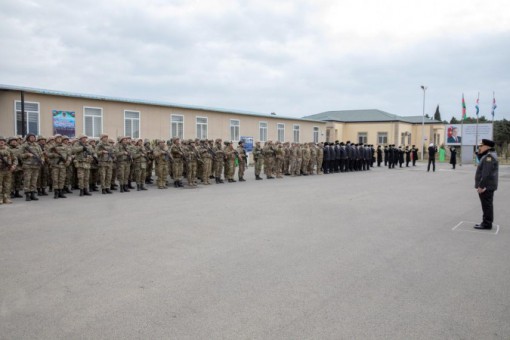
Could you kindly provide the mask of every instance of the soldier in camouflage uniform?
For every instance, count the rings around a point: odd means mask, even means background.
[[[308,172],[310,175],[314,175],[314,169],[317,162],[317,150],[314,144],[315,143],[309,143],[310,155],[310,161],[308,165]]]
[[[21,165],[20,152],[20,146],[18,142],[18,137],[10,137],[8,140],[8,145],[13,154],[16,159],[17,165],[12,174],[11,179],[12,177],[11,188],[12,192],[11,194],[11,198],[21,198],[20,192],[23,187],[22,183],[23,177],[23,170]]]
[[[90,191],[98,191],[98,189],[97,185],[100,181],[99,176],[99,162],[97,157],[92,160],[91,165],[90,173],[89,186]],[[97,144],[95,139],[90,139],[89,141],[89,145],[92,150],[93,150],[94,154],[96,154],[96,150]]]
[[[20,156],[23,162],[24,184],[24,190],[26,198],[26,201],[39,200],[36,196],[37,180],[39,176],[40,168],[44,163],[43,156],[43,152],[40,147],[36,142],[36,136],[30,132],[26,137],[26,142],[21,147],[20,152]]]
[[[65,194],[66,193],[72,194],[72,184],[74,180],[73,175],[74,177],[74,165],[73,163],[74,157],[72,154],[72,146],[70,142],[70,140],[68,136],[64,135],[63,137],[62,135],[62,143],[65,147],[69,156],[69,161],[67,165],[66,163],[66,174],[64,188],[63,190]]]
[[[200,145],[198,149],[199,154],[202,161],[202,171],[201,175],[202,183],[206,185],[210,185],[209,179],[211,174],[213,154],[211,149],[209,148],[207,140],[201,140]]]
[[[46,149],[46,145],[47,139],[43,136],[38,136],[37,141],[43,153],[43,158],[42,156],[43,163],[40,167],[38,179],[37,184],[37,192],[39,196],[48,196],[46,189],[48,185],[48,180],[50,175]]]
[[[109,142],[108,135],[104,134],[100,135],[100,140],[96,147],[96,152],[98,160],[99,174],[99,179],[100,181],[102,194],[112,194],[112,191],[110,190],[113,173],[113,166],[115,158],[114,152],[115,154],[114,148]]]
[[[264,146],[263,150],[264,158],[264,171],[266,175],[267,179],[274,179],[275,177],[273,176],[274,166],[276,155],[276,153],[273,147],[272,141],[268,141]]]
[[[275,164],[275,168],[276,178],[283,178],[282,173],[283,175],[283,169],[285,154],[285,152],[281,143],[277,141],[276,149],[275,151],[276,155],[275,160],[276,160]]]
[[[302,158],[301,171],[304,176],[307,176],[308,174],[308,166],[311,159],[311,155],[309,147],[307,143],[306,142],[303,146],[302,151]]]
[[[214,154],[215,152],[214,163],[214,172],[216,183],[224,183],[224,182],[221,178],[224,165],[225,158],[225,154],[223,149],[221,145],[222,140],[220,139],[216,139],[215,144],[213,148]]]
[[[324,157],[324,144],[321,142],[317,147],[317,157],[316,164],[317,174],[322,175],[323,173],[322,165]]]
[[[187,165],[187,180],[189,186],[197,186],[198,162],[202,161],[198,150],[195,145],[195,141],[190,139],[188,142],[187,153],[186,151]]]
[[[227,141],[225,141],[225,146],[224,150],[225,156],[225,178],[229,183],[236,182],[236,180],[234,180],[235,168],[236,151],[235,151],[231,142]]]
[[[116,182],[118,171],[118,165],[116,157],[116,148],[115,141],[109,137],[108,142],[109,144],[112,149],[113,157],[112,155],[113,160],[112,167],[112,173],[110,185],[110,190],[117,190],[118,186],[117,186]]]
[[[11,192],[12,174],[17,166],[17,158],[10,148],[6,145],[7,141],[3,136],[0,136],[0,204],[11,204],[12,202],[10,199]]]
[[[245,149],[244,148],[244,142],[239,140],[237,149],[238,161],[238,168],[239,166],[238,172],[238,176],[239,182],[243,182],[247,180],[244,179],[244,175],[247,164],[247,154]]]
[[[146,190],[148,189],[144,186],[146,177],[147,163],[148,158],[145,147],[144,147],[142,139],[138,139],[133,150],[133,162],[137,191]]]
[[[87,140],[88,137],[85,135],[80,135],[78,139],[77,143],[75,143],[72,149],[72,153],[74,156],[74,163],[77,173],[78,187],[80,191],[80,196],[91,196],[91,193],[89,192],[90,170],[92,160],[93,162],[93,157],[95,157],[93,149],[88,145]]]
[[[283,174],[287,176],[291,175],[290,174],[290,167],[291,161],[290,163],[291,153],[291,149],[289,143],[290,142],[285,142],[284,145],[284,157]]]
[[[262,169],[264,161],[263,150],[261,146],[259,141],[256,141],[255,146],[253,150],[253,154],[255,166],[255,172],[256,180],[263,180],[260,176]]]
[[[155,161],[156,169],[157,183],[158,189],[166,189],[167,187],[166,181],[167,181],[168,172],[169,158],[170,158],[167,146],[164,140],[159,140],[156,146],[153,150],[153,154]]]
[[[131,164],[132,160],[131,147],[129,143],[129,137],[121,137],[116,149],[116,155],[118,170],[118,177],[120,188],[120,192],[130,192],[128,184],[130,172]]]
[[[58,133],[55,137],[55,141],[47,150],[47,156],[49,161],[52,178],[53,187],[54,193],[54,199],[63,198],[67,198],[64,194],[63,188],[64,189],[67,172],[67,168],[66,168],[70,161],[70,150],[62,142],[62,136]]]
[[[145,138],[144,143],[145,152],[147,156],[147,163],[146,176],[145,183],[148,184],[153,184],[152,175],[154,167],[154,162],[153,149],[149,140],[150,139],[146,139]]]
[[[175,138],[171,147],[170,150],[171,157],[173,161],[172,166],[172,172],[174,180],[174,187],[184,187],[181,179],[183,175],[184,160],[185,154],[180,142],[180,138]]]

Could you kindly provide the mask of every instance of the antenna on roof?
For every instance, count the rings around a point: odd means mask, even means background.
[[[275,116],[277,114],[275,112],[271,112],[271,115]]]

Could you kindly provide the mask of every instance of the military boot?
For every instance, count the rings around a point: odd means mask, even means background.
[[[83,191],[83,194],[86,196],[91,196],[92,195],[89,191],[89,190],[85,188]]]
[[[65,186],[64,188],[64,192],[67,193],[72,194],[72,191],[68,188],[70,187]]]
[[[30,200],[36,200],[36,201],[40,199],[37,197],[36,196],[36,192],[31,192],[30,198],[32,199]]]
[[[81,196],[79,197],[84,196],[84,190],[82,189],[80,189],[80,190],[79,196]]]
[[[106,194],[106,190],[104,189],[102,189],[102,194]]]
[[[58,199],[59,197],[58,191],[59,193],[59,191],[60,190],[56,189],[54,191],[54,199]]]
[[[245,182],[246,181],[242,176],[240,179],[239,177],[239,182]]]
[[[112,194],[113,192],[108,188],[106,188],[105,191],[107,194]]]
[[[41,188],[37,188],[37,193],[40,197],[41,195]]]
[[[120,185],[120,192],[123,193],[124,191],[124,185]]]
[[[128,190],[133,188],[128,185],[124,185],[124,191],[126,192],[130,192],[130,190]]]
[[[25,192],[26,200],[27,201],[31,201],[31,193],[29,192]]]
[[[44,188],[41,188],[41,196],[48,196],[48,193],[46,192],[46,188],[42,187]]]
[[[58,197],[61,198],[68,198],[64,195],[64,191],[61,189],[59,189],[58,192]]]
[[[141,183],[140,187],[142,191],[144,191],[149,190],[142,184]]]
[[[131,181],[128,181],[128,183],[127,187],[130,189],[134,189],[134,188],[131,183]]]
[[[262,178],[258,175],[256,175],[256,180],[263,180],[263,178]]]
[[[15,190],[14,197],[15,198],[22,198],[22,196],[19,192],[19,190]]]
[[[136,187],[137,191],[141,191],[141,185],[137,184],[136,183]]]

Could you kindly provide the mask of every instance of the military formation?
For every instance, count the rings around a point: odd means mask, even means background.
[[[212,180],[217,184],[245,181],[245,171],[248,165],[248,155],[241,140],[235,147],[232,142],[220,140],[183,140],[176,138],[167,141],[163,140],[133,139],[127,136],[119,137],[115,140],[103,133],[98,140],[82,135],[72,139],[58,134],[48,138],[29,134],[24,138],[18,137],[5,138],[0,136],[0,204],[11,204],[13,198],[22,198],[22,192],[26,201],[36,201],[52,192],[54,199],[67,198],[66,194],[72,194],[74,190],[79,190],[79,197],[90,196],[97,190],[106,196],[118,190],[122,193],[148,190],[147,185],[154,184],[159,189],[166,189],[173,184],[174,188],[195,187],[199,184],[210,185]],[[320,143],[286,143],[267,141],[263,146],[257,141],[252,150],[256,180],[262,180],[264,174],[266,179],[327,174],[343,172],[371,170],[377,160],[377,167],[384,161],[384,165],[393,168],[397,164],[409,166],[411,160],[415,166],[418,151],[414,146],[410,149],[389,145],[382,150],[380,145],[377,150],[371,145],[355,144],[350,142]]]

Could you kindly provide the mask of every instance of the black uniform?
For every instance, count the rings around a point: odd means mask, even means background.
[[[435,171],[435,156],[437,152],[437,148],[435,145],[431,145],[428,149],[429,155],[429,159],[428,164],[427,171],[430,171],[430,166],[432,162],[433,167],[433,171]]]
[[[488,151],[478,156],[481,158],[475,174],[475,188],[487,189],[483,193],[479,193],[479,197],[481,202],[483,214],[483,220],[479,227],[486,229],[491,229],[494,217],[493,208],[493,203],[494,191],[496,191],[498,186],[498,161],[496,153],[493,151],[488,150]]]
[[[416,161],[418,158],[418,149],[413,145],[411,150],[412,152],[412,163],[414,167],[416,165]]]

